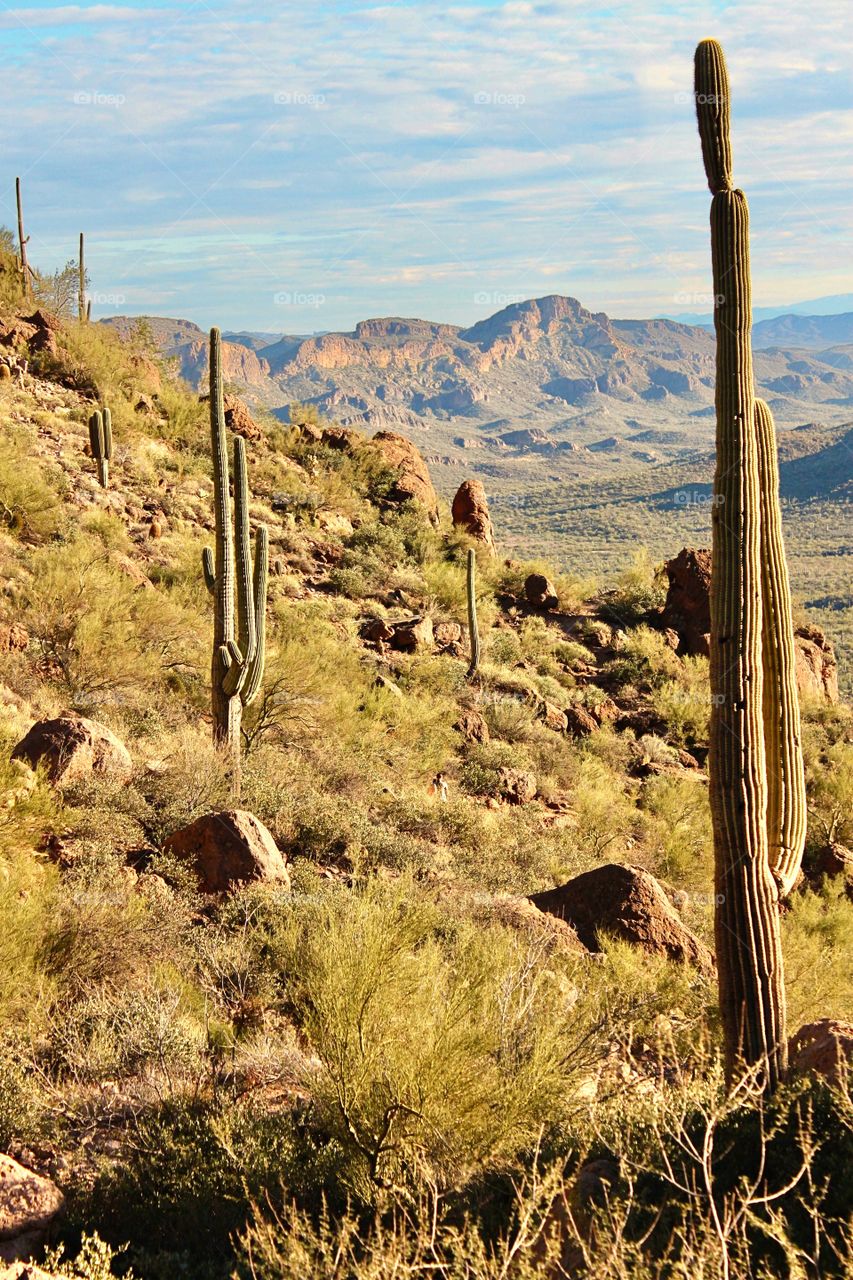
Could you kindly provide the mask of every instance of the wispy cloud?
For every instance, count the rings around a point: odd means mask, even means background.
[[[0,106],[17,125],[7,135],[7,178],[0,192],[0,219],[12,221],[14,173],[24,176],[32,256],[48,266],[66,261],[81,227],[88,232],[90,266],[99,290],[132,297],[134,310],[167,308],[202,322],[257,328],[316,327],[316,314],[281,313],[276,294],[325,295],[323,324],[348,325],[369,314],[399,312],[469,322],[483,293],[570,292],[617,315],[673,311],[673,298],[708,286],[707,200],[690,98],[693,46],[705,34],[721,35],[729,55],[734,103],[736,174],[752,200],[757,301],[767,304],[853,289],[853,279],[839,279],[839,263],[849,262],[853,222],[850,169],[837,162],[853,132],[853,35],[842,0],[794,0],[782,14],[771,0],[643,5],[619,2],[603,11],[570,0],[444,5],[435,0],[380,5],[324,0],[312,6],[228,0],[147,0],[137,5],[38,5],[0,9],[5,47]]]

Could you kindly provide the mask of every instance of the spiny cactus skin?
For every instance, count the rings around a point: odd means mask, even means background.
[[[23,216],[21,184],[20,178],[16,176],[16,198],[20,259],[20,267],[24,297],[28,299],[31,293],[30,270],[27,257],[27,244],[30,238],[24,234],[24,220]]]
[[[215,515],[215,551],[205,547],[201,557],[205,582],[214,599],[214,633],[211,672],[213,727],[214,742],[228,750],[231,763],[232,793],[239,799],[240,775],[240,729],[242,710],[255,698],[262,682],[265,659],[265,620],[268,578],[268,535],[265,526],[258,527],[253,571],[249,531],[248,482],[244,439],[234,438],[234,518],[232,522],[223,392],[220,331],[214,327],[210,333],[210,403]]]
[[[106,406],[101,410],[95,410],[89,418],[89,433],[91,453],[97,464],[100,484],[105,488],[109,487],[109,465],[112,458],[111,410]]]
[[[732,185],[728,78],[722,50],[715,41],[702,41],[695,54],[696,108],[709,187],[712,191],[711,234],[717,349],[716,371],[717,453],[714,483],[710,671],[711,676],[710,791],[715,854],[716,917],[715,930],[726,1060],[730,1079],[739,1062],[758,1068],[767,1089],[774,1088],[786,1070],[785,1007],[777,887],[770,869],[766,820],[767,787],[763,713],[762,624],[762,579],[760,561],[761,503],[751,340],[751,286],[749,266],[749,217],[746,197]]]
[[[476,596],[476,553],[474,548],[469,548],[467,555],[467,600],[470,660],[467,676],[469,680],[473,679],[477,672],[480,659],[480,642],[477,613]]]
[[[755,417],[761,501],[762,639],[764,728],[768,785],[767,820],[769,862],[783,898],[790,892],[799,875],[806,835],[807,811],[790,587],[785,555],[779,499],[779,477],[775,430],[771,412],[765,401],[755,399]]]

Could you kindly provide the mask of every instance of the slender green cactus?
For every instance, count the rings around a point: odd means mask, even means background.
[[[469,680],[473,679],[478,670],[480,658],[480,641],[477,612],[476,593],[476,553],[474,548],[469,548],[467,555],[467,600],[470,660],[467,676]]]
[[[20,262],[20,268],[24,297],[29,298],[31,294],[31,282],[30,278],[31,270],[28,263],[27,252],[27,244],[30,238],[24,234],[24,221],[22,203],[21,181],[19,177],[15,177],[17,216]]]
[[[790,588],[783,540],[779,494],[779,476],[774,422],[769,407],[760,398],[755,400],[755,416],[761,501],[762,634],[763,690],[763,713],[768,784],[767,828],[769,861],[782,897],[787,896],[799,876],[806,834],[806,796]]]
[[[715,926],[721,1010],[729,1077],[740,1061],[759,1070],[766,1088],[772,1089],[786,1070],[785,1004],[777,890],[769,860],[762,648],[761,491],[751,341],[751,285],[749,265],[749,217],[746,197],[732,185],[728,76],[722,49],[714,40],[701,41],[695,55],[696,108],[706,172],[711,193],[711,242],[715,300],[717,452],[714,486],[711,604],[711,669],[710,792],[715,854],[716,911]]]
[[[97,464],[100,484],[105,488],[109,488],[109,467],[112,457],[112,442],[111,411],[106,405],[102,410],[95,410],[89,418],[89,433],[91,453]]]
[[[220,330],[213,328],[210,333],[210,409],[215,511],[215,551],[205,547],[201,557],[205,582],[214,599],[214,632],[211,671],[213,729],[214,742],[229,753],[233,797],[240,798],[240,730],[242,711],[256,697],[261,685],[265,661],[265,620],[268,578],[268,534],[265,526],[258,527],[253,568],[250,542],[248,481],[244,440],[237,436],[234,441],[234,510],[232,519],[223,395]]]
[[[85,275],[84,254],[84,235],[81,231],[79,238],[78,288],[78,319],[82,324],[87,318],[85,287],[86,279]]]

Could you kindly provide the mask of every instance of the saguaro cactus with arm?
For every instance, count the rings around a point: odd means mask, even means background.
[[[713,40],[701,41],[695,55],[696,107],[706,173],[711,193],[711,241],[715,301],[717,450],[714,486],[711,604],[711,670],[710,795],[714,836],[717,906],[715,924],[720,996],[727,1064],[730,1076],[739,1061],[762,1071],[766,1088],[774,1087],[786,1069],[785,1000],[779,928],[778,889],[769,864],[762,649],[761,492],[751,341],[751,295],[748,206],[744,193],[733,188],[729,123],[729,83],[722,48]]]
[[[215,512],[215,551],[205,547],[202,557],[205,582],[214,599],[214,631],[211,670],[213,741],[229,755],[233,798],[240,798],[240,728],[243,707],[249,705],[260,689],[265,661],[265,620],[268,573],[268,536],[266,526],[258,527],[253,568],[249,533],[248,488],[245,443],[239,436],[234,440],[234,515],[232,519],[223,395],[220,330],[213,328],[210,333],[210,410]]]

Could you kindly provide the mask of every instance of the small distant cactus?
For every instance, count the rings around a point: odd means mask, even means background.
[[[79,238],[78,288],[78,319],[81,323],[88,320],[85,284],[86,284],[84,257],[84,235],[81,231]]]
[[[257,527],[254,566],[250,549],[248,480],[244,439],[234,438],[234,512],[232,520],[222,382],[221,337],[218,327],[210,330],[210,409],[215,511],[215,552],[206,547],[201,555],[205,583],[214,600],[214,630],[211,671],[213,731],[214,743],[226,749],[230,758],[232,798],[240,799],[240,732],[242,709],[253,701],[261,686],[265,662],[265,622],[268,574],[268,534],[265,526]]]
[[[97,464],[99,481],[103,488],[109,488],[109,465],[112,458],[112,440],[111,411],[105,405],[102,410],[97,410],[92,413],[89,420],[89,434],[91,453]]]
[[[480,642],[477,613],[476,594],[476,553],[474,548],[469,548],[467,555],[467,597],[470,661],[467,676],[469,680],[473,679],[478,670],[480,658]]]

